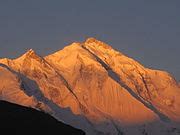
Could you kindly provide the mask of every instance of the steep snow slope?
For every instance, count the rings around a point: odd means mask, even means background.
[[[163,113],[172,119],[178,121],[180,120],[180,99],[179,101],[180,93],[180,88],[175,80],[166,72],[155,70],[153,70],[145,68],[137,62],[114,50],[109,46],[105,44],[100,41],[96,41],[98,40],[91,38],[84,42],[86,43],[82,46],[94,55],[94,56],[99,58],[102,63],[103,61],[105,65],[110,68],[107,70],[112,70],[117,76],[120,80],[123,83],[127,86],[140,97],[147,102],[148,102],[149,105],[154,106],[161,112]]]
[[[148,69],[132,59],[113,49],[108,45],[93,38],[89,38],[83,43],[74,43],[55,53],[45,57],[44,58],[39,56],[32,50],[30,50],[20,57],[14,60],[6,59],[1,59],[0,62],[6,65],[10,68],[18,73],[25,84],[24,86],[26,95],[32,96],[50,108],[52,115],[58,119],[63,121],[68,124],[84,130],[88,134],[109,134],[113,135],[120,134],[135,134],[139,135],[148,133],[149,134],[176,134],[179,132],[174,122],[180,122],[180,100],[177,98],[180,97],[180,88],[174,79],[166,72]]]
[[[81,47],[81,44],[75,43],[67,47],[61,51],[47,57],[46,56],[46,60],[54,67],[64,76],[71,86],[74,92],[82,103],[91,111],[95,112],[91,116],[87,117],[93,120],[91,121],[99,121],[103,120],[102,114],[112,117],[124,123],[138,123],[142,121],[152,121],[157,118],[154,113],[150,110],[146,108],[143,104],[135,99],[114,80],[109,76],[106,70],[91,54]]]

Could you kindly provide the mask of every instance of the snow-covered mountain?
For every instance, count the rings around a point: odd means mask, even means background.
[[[179,124],[180,120],[180,87],[173,77],[169,74],[167,72],[145,68],[141,64],[119,52],[115,50],[106,44],[93,38],[88,38],[84,43],[73,43],[63,49],[45,57],[42,57],[36,54],[32,49],[17,59],[0,59],[0,81],[2,82],[0,85],[0,99],[39,109],[48,112],[57,119],[85,131],[89,135],[124,135],[122,134],[131,135],[138,134],[139,135],[167,135],[171,134],[173,135],[180,134],[180,128]]]

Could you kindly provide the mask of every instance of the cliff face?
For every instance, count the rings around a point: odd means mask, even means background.
[[[137,124],[143,130],[157,129],[155,125],[159,125],[160,129],[154,130],[154,134],[164,133],[163,130],[171,129],[172,122],[180,122],[180,100],[177,98],[180,97],[180,88],[177,82],[167,73],[163,71],[154,70],[143,67],[141,64],[119,52],[106,44],[93,38],[89,38],[83,43],[74,43],[55,53],[45,57],[38,56],[32,49],[19,58],[13,60],[7,59],[1,59],[0,62],[1,63],[17,73],[17,77],[22,81],[23,90],[25,94],[19,97],[26,97],[27,95],[34,98],[37,102],[41,102],[41,109],[49,112],[56,118],[74,126],[82,129],[89,134],[119,134],[123,133],[130,134],[135,132]],[[12,95],[13,102],[19,103],[16,98]],[[2,99],[8,97],[4,94],[1,94]],[[140,129],[136,134],[143,134]],[[12,76],[5,80],[11,80]],[[32,108],[36,106],[31,103]],[[166,125],[161,123],[171,123]],[[23,91],[18,89],[18,91]]]

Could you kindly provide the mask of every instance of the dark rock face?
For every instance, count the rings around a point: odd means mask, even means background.
[[[49,115],[45,113],[38,111],[37,110],[21,106],[3,101],[0,101],[0,133],[5,134],[10,134],[8,133],[15,134],[32,134],[30,135],[37,134],[42,134],[42,135],[46,134],[55,135],[55,134],[62,135],[84,135],[86,134],[82,131],[78,129],[76,129],[70,126],[58,121]]]

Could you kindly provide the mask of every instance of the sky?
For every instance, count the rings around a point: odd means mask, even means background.
[[[34,49],[39,55],[44,56],[61,49],[65,46],[70,44],[73,42],[81,42],[90,37],[94,37],[99,40],[106,42],[114,48],[138,61],[146,67],[156,69],[165,70],[172,74],[176,79],[180,81],[180,22],[180,0],[121,0],[44,0],[0,0],[0,58],[8,57],[9,58],[14,58],[19,56],[24,53],[29,49]]]

